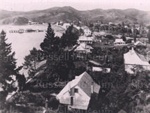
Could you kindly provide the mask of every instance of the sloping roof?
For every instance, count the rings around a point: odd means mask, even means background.
[[[121,110],[117,113],[128,113],[126,111],[122,110]]]
[[[94,92],[98,94],[100,89],[100,86],[94,82],[90,75],[86,72],[85,72],[80,75],[75,77],[75,79],[69,82],[68,83],[60,92],[56,97],[59,99],[66,93],[69,91],[70,91],[70,89],[76,86],[80,87],[90,98],[91,94],[91,85],[93,84],[94,89],[93,90]],[[84,87],[83,85],[84,83]]]
[[[137,53],[136,53],[134,49],[131,49],[128,53],[124,54],[124,56],[125,64],[138,65],[146,66],[150,66],[150,65],[144,57],[144,56]]]
[[[119,34],[120,35],[115,35],[115,37],[120,38],[123,36]]]
[[[101,66],[101,64],[100,63],[93,60],[89,60],[89,64],[90,63],[97,66]]]
[[[134,43],[135,46],[147,46],[145,44],[140,41],[136,41],[138,42]]]
[[[103,31],[100,32],[94,32],[93,34],[96,36],[104,36],[109,34]]]
[[[115,42],[113,43],[119,43],[117,42],[125,43],[122,39],[115,39]]]
[[[91,46],[84,43],[80,44],[75,50],[76,51],[86,51],[88,53],[92,52],[89,50],[93,49]]]
[[[94,37],[92,37],[80,36],[78,40],[81,41],[93,41],[94,39]]]

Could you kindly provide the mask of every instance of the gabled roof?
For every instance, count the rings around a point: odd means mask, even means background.
[[[103,31],[100,32],[94,32],[93,34],[97,36],[104,36],[109,34]]]
[[[135,46],[147,46],[145,44],[140,41],[136,41],[138,42],[134,43]]]
[[[85,52],[90,53],[91,51],[89,50],[93,49],[91,46],[84,43],[82,43],[74,50],[77,51],[87,51]]]
[[[91,94],[91,87],[92,83],[94,87],[94,92],[98,94],[100,89],[100,86],[94,82],[90,75],[86,72],[85,72],[80,75],[75,77],[75,79],[69,82],[68,83],[61,91],[57,96],[58,99],[62,98],[60,97],[62,96],[69,91],[71,90],[69,89],[76,87],[74,86],[79,86],[90,98]],[[84,83],[84,88],[83,86]]]
[[[131,49],[130,51],[124,54],[125,65],[126,64],[127,64],[131,65],[129,64],[134,65],[139,65],[146,66],[150,66],[150,65],[146,59],[143,55],[137,53],[137,51],[136,53],[134,49]]]
[[[101,64],[100,63],[93,60],[89,60],[89,64],[90,63],[97,66],[101,66]]]

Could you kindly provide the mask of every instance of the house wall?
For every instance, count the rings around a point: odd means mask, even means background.
[[[78,93],[74,93],[73,98],[73,105],[69,105],[71,104],[71,97],[69,91],[64,94],[60,100],[60,103],[63,104],[68,105],[72,108],[77,109],[82,109],[86,110],[89,104],[90,98],[79,86],[77,86],[73,88],[72,90],[75,88],[79,89],[78,90]]]

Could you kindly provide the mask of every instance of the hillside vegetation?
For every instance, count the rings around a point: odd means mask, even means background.
[[[95,22],[100,21],[104,23],[109,22],[124,22],[134,24],[132,23],[149,24],[150,20],[149,21],[150,15],[150,13],[148,12],[135,9],[125,9],[127,10],[113,9],[105,10],[101,9],[97,9],[84,11],[80,11],[68,6],[64,6],[66,7],[56,7],[43,10],[39,10],[26,12],[14,12],[10,11],[0,10],[0,23],[3,24],[27,24],[24,21],[25,18],[32,21],[39,22],[47,22],[45,23],[61,21],[69,22],[76,21],[80,21],[84,23],[91,22]],[[14,18],[18,20],[18,18],[22,20],[22,23],[20,23],[20,21],[15,23],[14,20]],[[20,18],[21,17],[23,18]]]

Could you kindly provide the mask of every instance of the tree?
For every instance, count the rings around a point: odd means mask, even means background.
[[[53,53],[59,50],[60,48],[60,43],[59,45],[60,42],[59,37],[55,37],[55,34],[53,29],[51,28],[51,24],[49,23],[47,30],[47,32],[44,40],[40,45],[41,48],[46,55],[52,54]]]
[[[30,54],[26,56],[25,55],[25,59],[24,57],[25,61],[23,65],[29,70],[29,76],[33,76],[35,73],[37,69],[37,64],[40,60],[41,62],[42,57],[41,59],[42,55],[42,52],[41,51],[36,49],[37,48],[32,48],[34,49],[30,50]]]
[[[6,96],[7,96],[9,92],[13,91],[14,89],[11,84],[10,84],[6,81],[11,81],[12,79],[11,80],[11,75],[15,75],[16,73],[16,61],[14,57],[15,53],[11,51],[11,44],[6,43],[6,34],[2,29],[2,32],[0,34],[0,83],[1,83],[3,87],[3,91],[1,93],[1,97],[2,95],[1,100],[2,98],[4,102],[6,98]]]
[[[149,42],[150,44],[150,28],[147,35]]]
[[[79,31],[75,28],[74,28],[72,24],[71,26],[69,26],[65,33],[62,35],[61,40],[61,46],[65,48],[66,47],[70,47],[74,46],[77,42],[77,40],[79,36]]]

